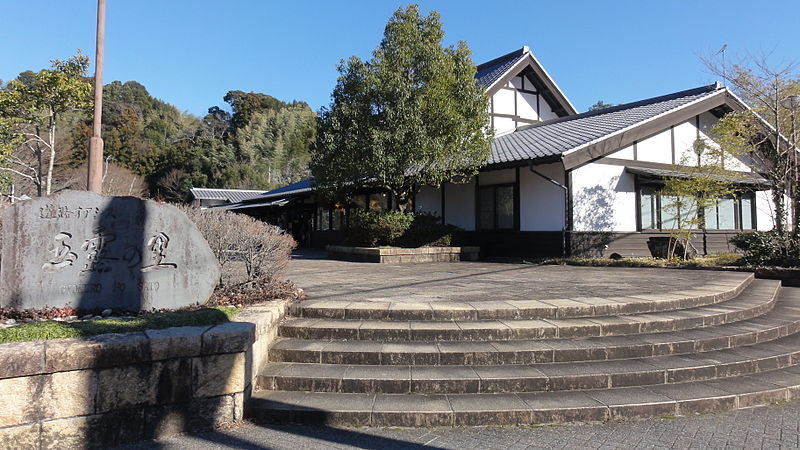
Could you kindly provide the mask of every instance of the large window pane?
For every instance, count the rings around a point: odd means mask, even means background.
[[[327,231],[330,227],[330,210],[326,208],[319,207],[317,217],[317,229],[320,231]]]
[[[344,209],[338,208],[332,211],[333,230],[339,230],[343,229],[345,220],[344,219]]]
[[[363,211],[366,210],[367,200],[367,195],[363,194],[358,194],[353,197],[353,207],[354,209]]]
[[[661,195],[661,229],[678,229],[678,220],[679,202],[677,196]]]
[[[680,202],[680,224],[682,228],[695,229],[699,228],[697,201],[693,198],[689,198],[683,197]]]
[[[379,193],[377,194],[370,194],[369,199],[369,209],[372,211],[382,211],[388,209],[388,195],[385,193]]]
[[[495,204],[494,189],[490,187],[479,189],[480,216],[479,217],[479,227],[483,229],[493,229],[494,227]]]
[[[753,203],[754,197],[752,193],[747,193],[749,194],[744,194],[741,198],[741,229],[753,229]]]
[[[497,224],[497,228],[502,229],[510,229],[514,227],[514,191],[512,186],[505,186],[496,188],[496,204]]]
[[[704,209],[704,217],[705,229],[711,230],[718,229],[717,214],[717,207],[716,202],[715,204],[708,206]]]
[[[641,192],[641,207],[640,205],[641,225],[642,229],[654,229],[658,227],[656,213],[657,213],[655,189],[649,187],[642,187]]]
[[[721,198],[718,205],[719,225],[719,229],[728,230],[736,229],[735,214],[735,200],[731,197]]]

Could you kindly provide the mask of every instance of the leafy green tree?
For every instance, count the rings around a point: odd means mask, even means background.
[[[675,170],[685,173],[685,177],[667,178],[661,191],[662,199],[666,199],[666,211],[670,211],[674,214],[673,227],[669,230],[672,237],[667,253],[667,258],[680,257],[688,260],[692,247],[692,240],[696,233],[706,231],[704,211],[713,206],[722,198],[736,193],[732,181],[735,177],[725,169],[725,161],[735,157],[717,144],[701,138],[693,143],[694,154],[685,155],[680,165],[675,165]],[[679,243],[685,252],[681,255],[675,255]],[[713,128],[709,131],[713,136],[720,128]]]
[[[318,126],[318,136],[312,152],[311,169],[320,190],[338,198],[347,197],[354,188],[365,186],[383,188],[395,193],[400,210],[407,208],[414,193],[421,185],[436,185],[446,181],[464,179],[473,175],[489,157],[492,132],[488,116],[488,97],[475,81],[475,69],[468,46],[463,41],[454,47],[442,47],[443,33],[439,13],[433,11],[426,17],[421,16],[417,4],[397,10],[386,26],[383,39],[368,62],[352,57],[338,66],[340,75],[329,107],[322,110]]]
[[[597,102],[590,107],[586,112],[590,112],[604,109],[615,106],[617,105],[612,104],[608,104],[601,100],[598,100]]]
[[[289,107],[254,113],[249,122],[237,132],[241,163],[250,163],[266,174],[266,182],[269,187],[297,181],[305,175],[308,159],[308,149],[315,136],[316,116],[308,107]]]
[[[89,58],[79,52],[76,56],[64,61],[52,60],[52,69],[44,69],[37,73],[27,72],[7,84],[0,92],[0,116],[4,121],[4,142],[5,148],[15,147],[14,152],[6,156],[5,164],[0,166],[0,170],[31,181],[36,187],[38,196],[52,193],[54,167],[59,151],[56,144],[56,133],[62,115],[71,111],[84,110],[90,107],[91,93],[91,85],[86,78],[86,72],[89,65]]]
[[[766,56],[752,55],[730,66],[719,64],[714,58],[703,58],[703,62],[714,73],[726,80],[729,88],[753,109],[730,114],[727,122],[722,146],[748,152],[761,165],[760,170],[771,183],[772,193],[774,229],[777,235],[784,237],[782,253],[786,255],[790,252],[800,252],[800,159],[798,155],[798,137],[797,126],[800,122],[800,104],[788,100],[795,96],[800,96],[800,74],[792,64],[777,67],[770,64]],[[787,220],[788,211],[792,212],[793,231],[789,235]],[[785,194],[789,194],[792,205],[786,205]]]

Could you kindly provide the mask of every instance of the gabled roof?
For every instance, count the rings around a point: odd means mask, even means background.
[[[278,197],[284,197],[309,192],[312,190],[314,182],[313,178],[308,178],[264,193],[257,198],[261,200]]]
[[[700,113],[727,103],[732,104],[732,108],[741,109],[727,89],[714,84],[636,102],[547,121],[519,129],[512,133],[498,137],[492,142],[492,152],[488,165],[557,157],[564,161],[565,168],[570,169],[631,144],[635,140],[648,136],[671,124],[678,123]]]
[[[527,75],[534,83],[537,90],[553,108],[555,113],[560,116],[564,116],[577,113],[577,111],[565,95],[532,53],[527,45],[522,48],[477,66],[476,78],[479,85],[483,86],[489,95],[493,94],[513,77],[521,73]]]
[[[528,50],[527,46],[523,48],[489,61],[477,66],[476,78],[479,85],[487,89],[495,83],[499,79],[508,72],[510,68],[523,59]]]
[[[262,190],[225,189],[207,188],[193,188],[189,190],[191,194],[195,199],[202,200],[223,200],[231,203],[235,203],[262,195],[268,191]]]

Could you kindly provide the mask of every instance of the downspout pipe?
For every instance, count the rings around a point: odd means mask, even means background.
[[[562,228],[562,257],[567,258],[566,237],[567,232],[566,228],[569,221],[570,214],[569,205],[569,188],[565,185],[551,178],[536,170],[532,162],[529,166],[529,170],[540,177],[564,190],[564,212],[565,210],[564,224]]]

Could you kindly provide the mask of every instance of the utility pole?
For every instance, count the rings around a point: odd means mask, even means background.
[[[103,141],[101,136],[102,126],[102,96],[103,88],[102,77],[104,50],[105,14],[105,0],[98,0],[97,17],[96,46],[95,71],[94,82],[94,110],[92,134],[90,141],[88,160],[88,171],[87,190],[97,193],[102,193],[103,157]]]

